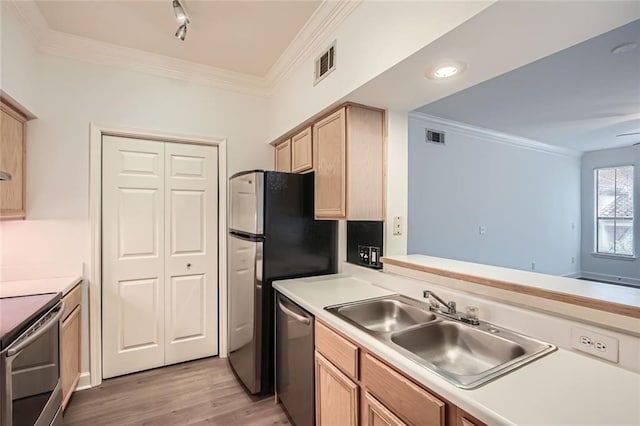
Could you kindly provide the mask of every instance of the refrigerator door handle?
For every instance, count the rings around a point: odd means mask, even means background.
[[[306,325],[310,325],[311,321],[310,319],[302,315],[298,314],[294,312],[288,308],[279,300],[278,301],[278,305],[282,312],[293,319]]]

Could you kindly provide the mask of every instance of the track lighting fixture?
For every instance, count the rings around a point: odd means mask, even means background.
[[[190,20],[186,10],[184,6],[180,0],[173,0],[172,3],[175,16],[177,23],[178,21],[179,26],[175,34],[176,37],[183,41],[185,40],[186,35],[187,31],[187,27],[190,22]]]
[[[182,41],[184,41],[186,36],[187,30],[187,23],[180,25],[175,34],[175,36],[178,38]]]

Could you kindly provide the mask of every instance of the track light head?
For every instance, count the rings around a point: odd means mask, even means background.
[[[180,25],[182,25],[186,23],[190,23],[188,15],[185,9],[180,0],[173,0],[172,5],[173,3],[173,8],[175,17],[177,21]]]
[[[183,41],[184,41],[186,36],[187,30],[187,26],[190,22],[188,14],[184,6],[180,0],[172,0],[173,9],[176,20],[178,22],[179,26],[175,34],[176,37]]]
[[[187,33],[187,24],[185,23],[180,26],[179,27],[174,35],[182,41],[184,41]]]

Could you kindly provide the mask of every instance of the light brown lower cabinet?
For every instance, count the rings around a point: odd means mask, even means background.
[[[406,424],[396,416],[373,396],[369,392],[365,392],[362,400],[363,408],[363,424],[367,426],[406,426]]]
[[[61,381],[63,396],[63,409],[66,407],[72,394],[76,387],[80,377],[80,347],[81,325],[81,307],[80,303],[81,291],[81,285],[78,285],[68,293],[63,299],[65,306],[65,312],[62,324],[62,334],[61,338],[62,342],[61,355]]]
[[[351,340],[320,321],[316,321],[316,352],[315,356],[316,374],[316,421],[319,426],[355,425],[360,424],[368,426],[403,426],[407,425],[434,426],[487,426],[459,408],[403,374]],[[360,392],[362,399],[357,399]]]
[[[456,426],[483,426],[486,425],[482,422],[459,408],[457,408],[457,417]]]
[[[358,385],[351,380],[320,354],[316,351],[315,356],[316,386],[316,421],[317,425],[335,426],[339,425],[350,426],[357,426],[359,421],[358,416],[359,406],[358,401],[359,389]]]

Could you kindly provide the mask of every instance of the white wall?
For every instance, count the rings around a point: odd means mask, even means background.
[[[38,94],[34,84],[36,69],[36,49],[25,36],[13,13],[13,9],[4,4],[0,4],[0,45],[1,49],[0,60],[0,88],[15,99],[19,99],[22,106],[31,112],[37,115],[37,102]]]
[[[409,180],[408,253],[429,255],[526,270],[531,270],[531,263],[536,262],[535,272],[563,275],[579,272],[580,250],[580,157],[538,151],[504,142],[507,138],[494,139],[467,126],[464,131],[412,115],[409,121]],[[426,127],[446,132],[446,144],[442,146],[424,142]],[[486,234],[480,235],[479,226],[486,226]]]
[[[636,258],[640,253],[640,224],[638,220],[640,208],[640,144],[629,147],[588,152],[584,154],[582,161],[582,246],[581,254],[582,258],[582,270],[585,277],[631,283],[640,286],[640,262],[637,258],[633,259],[618,259],[609,257],[594,255],[595,247],[595,207],[594,168],[627,165],[634,165],[634,180],[635,250]]]
[[[315,43],[315,53],[286,75],[276,88],[269,100],[269,123],[268,140],[271,141],[325,108],[345,97],[351,92],[491,5],[494,1],[363,1],[335,31]],[[316,86],[313,86],[314,66],[315,57],[333,41],[337,40],[336,52],[337,62],[336,70]]]
[[[386,206],[384,240],[384,255],[398,255],[407,253],[407,223],[408,195],[407,189],[408,169],[407,165],[408,151],[408,112],[388,110],[386,114],[387,124],[386,167]],[[401,235],[393,235],[393,217],[400,217],[402,226]]]
[[[272,160],[272,150],[264,142],[266,138],[266,99],[139,73],[41,54],[30,48],[11,11],[5,9],[2,18],[2,89],[39,117],[27,124],[27,221],[0,223],[1,244],[0,269],[4,279],[27,278],[27,274],[76,274],[89,262],[89,225],[88,221],[89,171],[89,126],[91,122],[117,127],[131,127],[175,134],[226,137],[228,145],[228,174],[244,169],[268,167]],[[83,310],[83,372],[88,370],[87,310]],[[67,265],[66,269],[53,269],[53,265]]]

